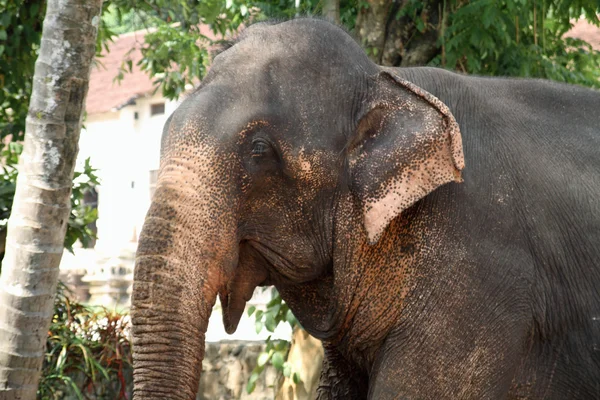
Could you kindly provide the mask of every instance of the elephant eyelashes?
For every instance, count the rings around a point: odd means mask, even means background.
[[[267,154],[270,150],[270,146],[266,141],[259,139],[255,139],[252,143],[252,149],[251,151],[252,157],[261,157]]]

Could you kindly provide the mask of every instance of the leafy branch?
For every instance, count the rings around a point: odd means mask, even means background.
[[[252,393],[256,386],[256,382],[265,369],[266,365],[271,365],[286,378],[291,378],[296,385],[301,382],[299,374],[293,370],[290,363],[286,361],[290,347],[290,342],[285,340],[273,340],[270,334],[266,340],[266,349],[258,355],[257,364],[251,374],[246,389],[248,393]],[[275,288],[271,288],[271,300],[267,303],[265,311],[258,309],[254,306],[250,306],[248,310],[248,316],[254,315],[256,332],[259,333],[265,329],[269,332],[274,333],[278,325],[285,322],[293,329],[300,326],[296,318],[288,306],[282,299],[278,292]]]

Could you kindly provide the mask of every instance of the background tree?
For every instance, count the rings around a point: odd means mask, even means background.
[[[0,0],[0,132],[2,139],[11,134],[16,142],[22,140],[25,129],[25,117],[29,103],[35,62],[42,32],[42,20],[45,9],[45,2],[35,2],[27,6],[23,6],[23,2],[18,0]]]
[[[210,25],[215,33],[225,34],[233,32],[242,24],[272,18],[290,18],[296,15],[324,15],[333,20],[337,20],[355,35],[374,62],[388,66],[431,65],[473,74],[500,76],[537,77],[600,88],[600,56],[581,40],[565,38],[564,34],[571,28],[572,21],[583,16],[597,26],[600,6],[596,0],[391,0],[268,0],[264,1],[236,0],[217,1],[179,0],[174,7],[166,6],[165,0],[148,0],[134,10],[129,0],[115,0],[108,9],[115,25],[135,19],[139,24],[156,28],[154,32],[146,36],[141,65],[162,86],[163,94],[168,97],[179,96],[186,84],[195,84],[204,74],[210,58],[207,49],[198,49],[196,44],[212,45],[211,41],[199,33],[198,24]]]
[[[69,215],[71,189],[91,65],[95,52],[95,44],[100,15],[102,0],[50,0],[47,5],[39,54],[37,59],[25,131],[25,141],[12,211],[9,222],[6,250],[0,283],[0,388],[5,399],[34,399],[36,394],[57,284],[58,272]]]
[[[30,100],[35,63],[39,51],[42,32],[42,23],[46,8],[45,2],[24,2],[13,0],[0,0],[0,262],[4,254],[6,234],[6,225],[11,212],[18,173],[17,167],[22,148],[26,117]],[[76,173],[77,180],[71,198],[71,211],[64,246],[72,252],[72,247],[78,239],[85,247],[95,236],[88,225],[97,218],[96,210],[89,207],[83,202],[83,195],[99,183],[91,165],[87,162],[84,170]]]

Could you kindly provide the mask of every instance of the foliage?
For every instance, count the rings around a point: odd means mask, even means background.
[[[4,165],[0,165],[0,231],[5,227],[10,214],[16,187],[16,180],[18,172],[16,166],[18,163],[18,157],[22,150],[22,146],[20,143],[12,142],[5,146],[0,153],[0,157],[5,163]]]
[[[210,44],[210,40],[205,36],[195,29],[185,34],[179,29],[170,25],[163,24],[153,32],[146,35],[145,40],[146,44],[142,50],[143,59],[140,67],[155,78],[155,83],[162,87],[163,95],[169,98],[178,98],[186,89],[186,84],[197,84],[198,78],[205,75],[209,58],[206,46],[198,46],[198,43]]]
[[[143,58],[139,66],[150,75],[160,87],[164,96],[170,99],[177,99],[190,85],[194,86],[206,73],[211,57],[208,49],[213,48],[228,35],[232,35],[242,24],[269,19],[285,19],[300,15],[319,15],[323,1],[309,0],[302,1],[299,8],[295,8],[295,0],[272,0],[266,1],[234,0],[218,1],[181,0],[176,2],[161,0],[150,0],[139,4],[133,9],[131,0],[113,0],[103,16],[104,37],[116,32],[132,30],[141,27],[152,27],[153,31],[145,35],[145,43],[142,49]],[[356,9],[355,1],[341,1],[341,21],[351,28],[354,26]],[[119,79],[132,70],[132,62],[125,59]],[[200,24],[210,27],[210,33],[200,32]]]
[[[592,50],[590,45],[580,40],[563,37],[571,27],[571,20],[579,18],[583,11],[589,21],[598,25],[599,21],[595,13],[600,11],[600,7],[595,1],[523,0],[479,0],[466,3],[455,1],[450,6],[447,31],[442,40],[445,52],[444,60],[441,53],[432,63],[472,74],[503,76],[536,77],[600,88],[600,52]]]
[[[444,0],[445,10],[444,26],[428,27],[427,16],[422,13],[424,0],[408,0],[393,18],[409,16],[419,30],[436,29],[440,31],[440,53],[431,64],[475,74],[538,77],[597,87],[600,68],[599,55],[579,40],[564,39],[563,35],[570,27],[570,20],[584,14],[589,21],[597,24],[600,7],[596,0],[470,0]],[[176,0],[149,0],[142,2],[130,0],[105,1],[101,26],[98,38],[98,54],[102,47],[107,48],[113,35],[141,28],[155,28],[154,32],[146,36],[141,67],[160,83],[165,96],[172,99],[178,97],[188,84],[194,85],[204,76],[211,57],[206,49],[219,41],[213,37],[222,37],[253,21],[290,18],[296,15],[320,15],[323,4],[323,0],[301,0],[297,9],[295,0]],[[0,135],[2,139],[12,133],[14,141],[22,139],[34,65],[40,40],[44,3],[33,2],[24,6],[14,0],[0,0],[0,70]],[[354,28],[359,10],[369,8],[365,0],[340,0],[340,20],[349,31]],[[210,26],[212,34],[200,33],[199,24]],[[131,63],[124,61],[123,71],[131,70]]]
[[[21,153],[27,113],[30,100],[34,70],[41,38],[43,18],[45,14],[45,2],[29,2],[24,5],[21,1],[9,0],[0,0],[0,230],[5,228],[12,206],[16,185],[18,158]],[[68,225],[65,246],[71,253],[74,242],[80,240],[84,246],[95,236],[87,225],[97,219],[96,211],[83,204],[83,194],[99,183],[87,159],[84,171],[74,174],[79,178],[73,189],[71,200],[72,209]]]
[[[0,140],[11,135],[15,141],[22,140],[25,129],[25,121],[31,93],[35,61],[41,38],[43,17],[45,13],[45,2],[31,2],[24,7],[21,0],[0,0]]]
[[[67,230],[64,243],[66,249],[73,253],[73,245],[79,240],[83,247],[87,247],[96,236],[95,232],[90,228],[90,224],[97,220],[98,216],[97,209],[92,207],[84,202],[84,197],[87,192],[94,190],[96,186],[100,183],[98,177],[94,174],[97,170],[91,167],[89,158],[85,160],[83,171],[75,171],[74,174],[71,198],[71,212],[69,217]]]
[[[153,31],[145,35],[145,43],[141,50],[143,57],[139,67],[148,73],[161,88],[164,96],[170,99],[176,99],[191,85],[195,85],[205,75],[210,58],[208,50],[215,42],[211,37],[223,37],[228,32],[235,31],[250,13],[244,2],[238,2],[214,0],[201,1],[197,0],[182,0],[174,2],[165,0],[150,0],[143,2],[135,2],[135,8],[131,0],[113,0],[103,15],[103,24],[104,36],[108,36],[122,25],[126,31],[141,26],[152,27]],[[123,79],[124,73],[132,71],[132,61],[126,58],[123,63],[118,79]],[[211,26],[210,38],[206,35],[206,31],[201,32],[200,24]]]
[[[75,171],[74,176],[74,183],[71,196],[71,210],[64,245],[66,249],[73,253],[73,244],[78,240],[86,247],[95,237],[95,233],[89,227],[97,218],[97,210],[83,203],[85,194],[99,184],[98,178],[95,174],[96,169],[91,168],[89,157],[85,162],[83,171]],[[5,165],[0,165],[0,230],[5,229],[9,218],[16,188],[16,182],[18,174],[17,168],[19,156],[22,151],[22,144],[18,142],[9,142],[0,153],[0,157]]]
[[[600,87],[600,54],[581,40],[565,38],[564,34],[571,28],[571,21],[583,13],[590,22],[598,24],[600,8],[595,0],[502,0],[447,0],[443,19],[445,26],[431,26],[423,10],[424,2],[419,0],[408,0],[392,19],[408,15],[420,32],[429,29],[439,30],[440,51],[430,64],[473,74],[500,76],[515,76],[544,78],[587,86]],[[173,99],[181,94],[186,85],[195,84],[206,72],[210,57],[205,48],[214,44],[210,38],[199,33],[196,23],[209,24],[214,34],[223,35],[236,30],[241,24],[270,18],[283,19],[299,15],[319,15],[323,1],[303,0],[297,9],[293,0],[260,1],[236,0],[200,2],[183,0],[179,9],[162,10],[163,1],[155,0],[137,12],[144,13],[148,26],[155,26],[157,30],[147,36],[141,66],[162,84],[163,95]],[[359,9],[368,7],[368,3],[358,0],[341,0],[340,5],[340,16],[343,25],[350,30],[354,28]],[[172,21],[189,21],[189,24],[172,25]],[[120,6],[127,5],[127,1],[119,2]],[[201,50],[195,44],[205,44]]]
[[[148,27],[146,22],[149,18],[144,11],[133,9],[123,12],[123,9],[117,7],[109,2],[106,2],[106,8],[104,9],[102,19],[105,32],[110,32],[111,34],[118,35],[143,29]]]
[[[107,310],[103,308],[95,310],[71,300],[69,290],[60,282],[54,305],[54,314],[48,334],[45,358],[37,398],[47,400],[76,396],[79,399],[98,399],[115,400],[131,398],[132,364],[129,336],[130,324],[128,316]]]
[[[260,354],[257,361],[257,365],[252,372],[246,387],[247,393],[251,393],[255,390],[256,382],[260,375],[268,364],[272,365],[276,370],[282,373],[285,377],[293,379],[294,383],[300,383],[300,378],[298,373],[293,371],[290,364],[286,361],[290,346],[290,342],[283,340],[272,340],[270,334],[266,341],[266,350]],[[299,323],[286,303],[284,302],[275,288],[271,288],[271,300],[266,306],[265,310],[257,310],[255,306],[248,307],[248,316],[254,314],[256,331],[258,333],[265,329],[273,334],[280,323],[288,323],[292,329],[299,327]]]

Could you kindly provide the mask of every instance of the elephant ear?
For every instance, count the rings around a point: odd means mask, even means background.
[[[351,190],[357,196],[362,207],[365,227],[370,244],[376,243],[390,222],[404,210],[440,186],[452,181],[461,182],[461,171],[464,167],[464,158],[460,131],[457,123],[447,106],[431,94],[391,72],[383,71],[375,77],[375,88],[348,146],[348,156],[351,178]]]

